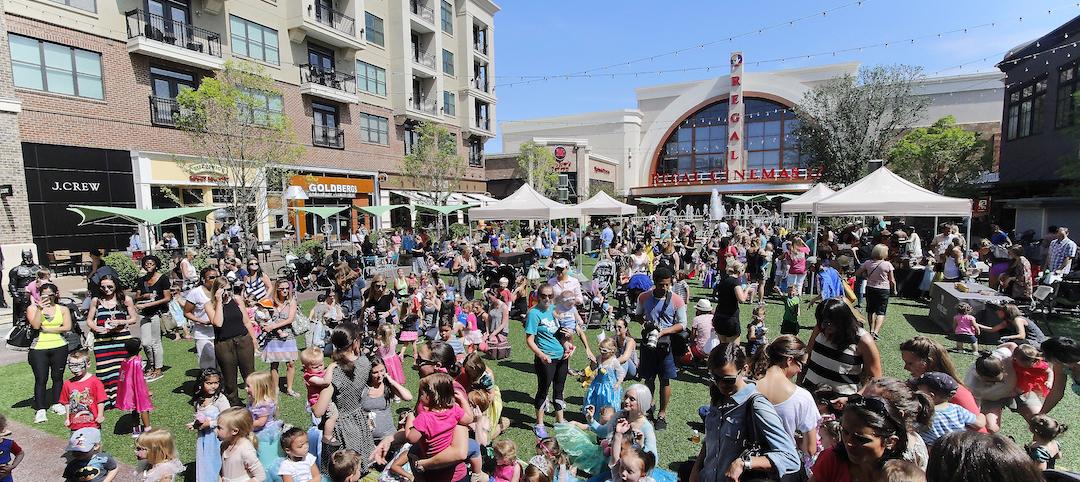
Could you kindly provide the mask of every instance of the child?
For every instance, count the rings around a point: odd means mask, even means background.
[[[407,441],[414,445],[411,451],[410,457],[428,458],[449,447],[452,443],[455,427],[465,421],[465,413],[461,405],[456,403],[452,377],[444,373],[436,373],[421,379],[419,387],[419,403],[417,409],[418,413],[414,419],[407,420],[405,429]],[[466,468],[464,464],[458,464],[450,468],[424,471],[418,470],[414,461],[412,468],[413,475],[418,481],[422,472],[424,480],[441,481],[457,481],[466,475]],[[471,415],[466,423],[471,422]]]
[[[574,474],[575,469],[566,453],[562,451],[561,446],[555,438],[544,438],[537,442],[537,454],[546,458],[549,462],[552,469],[550,477],[552,481],[571,481],[578,480]]]
[[[70,430],[75,431],[87,427],[99,429],[104,420],[105,404],[107,397],[103,383],[96,377],[88,371],[88,353],[86,349],[80,349],[68,355],[67,368],[72,372],[72,378],[65,380],[61,390],[60,403],[67,407],[67,416],[64,423]]]
[[[266,481],[266,474],[263,466],[258,457],[255,446],[256,440],[252,432],[253,424],[252,414],[246,409],[241,407],[233,407],[222,412],[218,419],[216,433],[221,443],[221,459],[220,482],[248,482],[252,480],[259,482]]]
[[[326,324],[325,318],[330,309],[327,300],[327,294],[319,294],[317,298],[317,302],[309,312],[308,317],[311,323],[309,335],[307,338],[308,347],[317,347],[321,348],[324,344]]]
[[[964,385],[970,390],[986,419],[986,428],[988,432],[993,433],[1000,431],[1000,421],[1003,408],[1008,407],[1014,407],[1014,399],[1016,395],[1016,375],[1013,369],[1011,360],[1012,352],[1008,347],[1002,346],[989,353],[982,353],[965,375]]]
[[[183,308],[183,303],[180,296],[180,289],[175,285],[170,288],[171,299],[168,305],[169,313],[177,327],[182,330],[182,335],[176,335],[177,341],[181,336],[186,340],[192,340],[188,327],[188,321],[184,315]]]
[[[493,482],[519,482],[521,475],[521,468],[517,461],[517,446],[512,440],[502,439],[495,442],[492,447],[495,458],[495,469],[492,474]]]
[[[901,459],[895,459],[887,461],[883,464],[882,469],[883,482],[926,482],[926,474],[916,463]]]
[[[300,428],[292,427],[281,436],[281,447],[287,456],[280,464],[276,473],[281,476],[283,482],[299,482],[320,481],[321,477],[316,459],[309,451],[309,443],[307,433]]]
[[[277,412],[278,396],[277,378],[269,371],[259,371],[249,375],[246,381],[246,389],[248,396],[248,404],[247,408],[251,415],[253,421],[252,430],[257,442],[256,446],[259,459],[268,474],[276,475],[277,465],[285,455],[279,448],[282,424]]]
[[[467,460],[470,471],[473,475],[473,480],[489,480],[489,476],[483,472],[483,459],[482,454],[488,452],[491,436],[490,437],[492,426],[490,420],[484,413],[489,408],[491,400],[487,392],[483,390],[473,390],[468,392],[468,399],[472,407],[473,421],[468,425],[473,436],[468,445]]]
[[[141,477],[144,482],[172,482],[178,474],[185,470],[184,466],[178,458],[173,437],[171,433],[163,429],[148,429],[140,434],[135,443],[135,455],[140,463],[136,475]]]
[[[798,335],[800,330],[799,320],[800,310],[800,302],[801,300],[793,285],[788,289],[786,298],[784,300],[784,312],[780,330],[781,334],[787,334]]]
[[[562,342],[568,360],[572,356],[575,348],[572,338],[582,320],[580,315],[576,309],[576,298],[572,290],[563,290],[558,297],[558,302],[554,310],[554,316],[559,327],[556,337]]]
[[[484,334],[479,328],[479,319],[483,311],[482,306],[478,301],[469,301],[464,304],[461,312],[458,316],[459,321],[464,320],[464,331],[463,340],[466,353],[472,353],[481,348],[480,344],[484,342]]]
[[[20,464],[26,454],[21,447],[13,440],[5,436],[0,438],[0,482],[13,482],[12,471]],[[7,420],[5,416],[0,413],[0,433],[7,433]]]
[[[465,348],[463,343],[459,336],[464,326],[457,323],[452,319],[442,319],[439,325],[439,340],[450,346],[453,350],[458,361],[463,360],[465,355]]]
[[[1057,439],[1067,431],[1068,426],[1045,415],[1036,415],[1029,421],[1029,429],[1033,435],[1032,442],[1026,446],[1027,451],[1040,470],[1055,469],[1056,461],[1060,456],[1060,447]]]
[[[983,428],[984,423],[977,420],[976,415],[960,406],[949,402],[959,388],[959,384],[949,375],[939,372],[927,372],[914,381],[918,391],[929,398],[933,402],[934,412],[930,423],[919,434],[923,439],[928,449],[932,450],[933,443],[942,436],[950,433],[966,429],[977,430]]]
[[[419,335],[419,326],[420,322],[419,315],[423,298],[412,297],[415,303],[402,303],[401,312],[399,318],[401,325],[401,330],[398,336],[398,341],[403,345],[398,355],[402,360],[406,353],[406,348],[410,343],[412,346],[414,359],[416,358],[417,342]]]
[[[412,482],[414,478],[410,469],[408,456],[412,445],[405,442],[392,459],[380,477],[378,482]]]
[[[1042,402],[1049,392],[1047,384],[1050,374],[1050,366],[1043,358],[1039,350],[1030,344],[1017,345],[1014,349],[1012,359],[1014,371],[1016,375],[1016,389],[1018,393],[1016,399],[1018,412],[1027,420],[1031,420],[1032,416],[1039,413],[1042,407]]]
[[[220,391],[221,373],[215,368],[202,369],[196,379],[195,392],[192,398],[192,404],[195,410],[194,419],[187,427],[197,432],[196,451],[196,481],[200,482],[209,481],[216,481],[221,468],[220,442],[214,432],[220,414],[230,408],[230,403],[226,396]]]
[[[388,323],[378,326],[376,342],[378,356],[383,360],[387,375],[396,382],[401,385],[405,385],[405,375],[403,369],[401,358],[397,352],[397,341],[395,338],[395,329],[394,325]]]
[[[328,475],[331,482],[358,482],[361,477],[361,457],[356,451],[349,449],[344,449],[333,453],[328,462]]]
[[[52,272],[47,268],[40,268],[36,274],[36,279],[25,287],[25,290],[28,294],[33,304],[41,304],[41,298],[39,292],[41,286],[47,283],[52,283],[51,278]]]
[[[68,461],[63,474],[64,480],[68,482],[104,482],[114,480],[119,470],[118,464],[112,456],[101,451],[101,434],[99,429],[95,427],[84,427],[73,432],[66,448],[66,457]]]
[[[971,344],[973,353],[979,351],[977,334],[980,334],[980,329],[975,319],[972,315],[973,309],[971,305],[965,302],[961,302],[956,305],[956,315],[953,317],[954,333],[957,351],[962,351],[965,344]]]
[[[622,397],[622,391],[621,387],[625,374],[615,355],[616,351],[616,343],[614,338],[605,338],[599,343],[600,357],[597,375],[593,379],[586,392],[583,404],[586,408],[593,407],[593,414],[597,414],[605,408],[620,405]]]
[[[528,464],[523,473],[521,478],[521,482],[553,482],[551,464],[544,456],[536,455],[530,459]]]
[[[147,387],[140,354],[141,348],[141,341],[137,338],[130,338],[122,342],[127,355],[120,368],[120,381],[117,392],[116,409],[124,411],[132,411],[138,413],[139,423],[132,427],[132,436],[137,438],[143,431],[150,429],[150,411],[154,408],[151,399],[151,395]]]
[[[767,328],[765,325],[766,304],[760,304],[752,311],[752,319],[747,328],[747,344],[749,357],[753,357],[758,350],[768,344],[768,340],[766,336]],[[793,290],[789,287],[789,293]]]
[[[620,452],[618,459],[612,459],[616,462],[613,471],[613,479],[617,472],[619,478],[624,482],[654,482],[649,474],[655,467],[656,459],[654,454],[645,451],[638,447],[628,446]],[[612,452],[615,453],[614,447]]]

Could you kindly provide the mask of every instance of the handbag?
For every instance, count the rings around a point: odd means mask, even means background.
[[[754,414],[754,404],[757,398],[765,396],[759,393],[754,393],[742,405],[746,405],[743,423],[743,433],[748,435],[742,438],[744,445],[740,457],[747,455],[753,456],[763,456],[767,449],[757,428],[756,418]],[[803,482],[809,479],[804,467],[800,466],[799,470],[783,476],[779,476],[775,468],[769,471],[755,470],[744,470],[740,476],[740,480],[791,482]]]
[[[310,332],[311,328],[311,322],[309,318],[301,312],[298,307],[291,327],[294,335],[298,336]]]
[[[6,341],[10,349],[17,351],[27,351],[37,337],[38,332],[32,328],[28,321],[24,319],[16,323],[9,332]]]

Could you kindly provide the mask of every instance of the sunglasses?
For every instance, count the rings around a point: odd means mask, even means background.
[[[257,267],[260,265],[257,263],[249,263],[248,266],[251,267]]]
[[[103,290],[115,290],[115,286],[109,285],[102,285],[99,287]]]
[[[205,278],[209,281],[217,280],[216,279],[220,277],[217,275],[212,275]]]
[[[541,299],[554,299],[554,294],[538,294],[538,298]]]
[[[378,289],[383,289],[387,287],[387,284],[375,284],[374,287]]]
[[[276,289],[281,292],[287,292],[291,289],[288,287],[280,287]]]
[[[712,375],[713,383],[719,386],[721,385],[728,386],[733,385],[737,383],[740,377],[739,375],[726,376],[722,376]]]

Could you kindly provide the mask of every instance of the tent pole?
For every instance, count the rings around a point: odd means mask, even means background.
[[[972,220],[972,216],[969,215],[967,218],[966,237],[965,242],[968,250],[972,250],[971,236]]]
[[[819,242],[820,240],[819,235],[818,218],[815,214],[813,223],[814,251],[811,255],[817,257],[820,252]],[[811,274],[811,295],[815,295],[816,281],[816,274]],[[818,259],[818,263],[822,263],[820,259]]]

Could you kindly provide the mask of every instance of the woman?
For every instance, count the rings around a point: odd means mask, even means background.
[[[652,407],[652,394],[645,385],[639,383],[630,385],[623,394],[619,409],[606,424],[601,424],[596,421],[591,410],[586,410],[587,425],[595,434],[597,439],[611,441],[617,432],[617,428],[624,420],[628,425],[628,433],[623,435],[630,439],[629,443],[639,448],[644,452],[652,454],[656,460],[656,465],[660,466],[658,448],[655,428],[646,415]],[[578,433],[575,427],[583,427],[574,421],[574,425],[566,424],[556,426],[556,438],[564,449],[571,447],[577,448],[586,437]],[[603,476],[608,470],[606,465],[600,468],[593,467],[589,469],[599,471],[593,476]],[[594,478],[594,480],[609,480],[606,478]],[[580,447],[587,450],[593,447]],[[578,463],[589,463],[583,460]]]
[[[655,264],[654,268],[662,266],[666,266],[675,272],[679,272],[682,264],[680,255],[676,251],[674,240],[675,239],[669,238],[664,241],[662,250],[659,256],[655,257]]]
[[[1001,343],[1011,341],[1021,344],[1029,344],[1037,348],[1046,340],[1046,336],[1034,321],[1024,315],[1015,304],[1010,303],[997,307],[997,315],[1001,322],[993,326],[985,326],[980,324],[979,327],[985,332],[997,333],[1003,331],[1007,333],[999,338]]]
[[[407,299],[410,291],[409,280],[405,274],[404,268],[398,268],[395,273],[394,283],[392,291],[399,303]]]
[[[257,258],[252,257],[247,264],[247,274],[244,278],[245,295],[257,301],[261,301],[270,298],[269,290],[272,285],[270,278],[261,268],[260,263]]]
[[[961,281],[965,274],[966,270],[966,263],[964,259],[963,249],[961,247],[962,241],[958,238],[953,238],[943,254],[944,258],[943,275],[942,281],[947,282],[956,282]]]
[[[498,287],[494,286],[486,290],[486,306],[488,337],[489,343],[494,344],[507,343],[510,329],[509,318],[510,309],[500,296]]]
[[[892,404],[901,414],[907,431],[907,447],[902,456],[904,460],[914,463],[925,471],[928,461],[928,449],[922,438],[917,432],[925,426],[929,426],[932,420],[932,402],[929,397],[917,395],[914,389],[910,387],[907,383],[894,378],[884,377],[871,380],[859,393],[864,396],[874,396],[883,398]]]
[[[378,445],[386,436],[392,436],[397,429],[396,416],[392,406],[395,399],[407,402],[413,399],[411,392],[405,387],[399,384],[390,377],[386,376],[386,368],[381,359],[376,357],[372,359],[372,364],[367,385],[367,390],[360,404],[363,411],[367,413],[371,423],[371,430],[374,444]]]
[[[510,307],[510,318],[521,321],[524,320],[529,308],[531,289],[531,282],[523,275],[519,274],[516,278],[515,288],[511,294],[511,299],[509,303]]]
[[[815,311],[816,325],[811,334],[809,346],[810,359],[801,376],[808,382],[831,387],[838,393],[847,395],[856,393],[862,381],[882,376],[881,358],[875,341],[864,329],[852,309],[841,299],[826,299],[818,305]]]
[[[214,308],[213,291],[216,281],[219,277],[219,271],[212,267],[207,267],[202,270],[200,277],[202,281],[200,285],[189,290],[185,295],[184,316],[192,324],[192,328],[198,362],[200,369],[217,368],[214,347],[214,331],[209,315]],[[208,304],[211,311],[207,311]]]
[[[721,343],[730,343],[737,342],[741,336],[740,305],[748,299],[749,295],[743,288],[739,279],[743,274],[743,264],[734,260],[725,264],[725,268],[713,289],[713,296],[717,301],[712,320],[714,333],[719,339]]]
[[[364,290],[366,286],[366,280],[346,264],[342,263],[335,268],[335,291],[337,294],[337,298],[341,305],[345,319],[354,322],[360,322],[363,304]]]
[[[1000,291],[1008,293],[1013,298],[1019,300],[1030,300],[1033,292],[1033,287],[1032,268],[1030,262],[1024,255],[1024,246],[1020,244],[1010,246],[1008,251],[1010,260],[1008,268],[999,278],[1000,287]]]
[[[146,381],[151,382],[159,379],[163,376],[162,372],[164,355],[164,350],[161,340],[161,316],[168,311],[168,303],[172,300],[170,280],[160,272],[161,262],[159,258],[153,255],[142,257],[141,264],[146,273],[138,282],[138,294],[135,298],[137,302],[136,307],[142,314],[140,325],[140,339],[147,358],[145,366],[148,371],[146,375]]]
[[[989,258],[992,263],[990,267],[988,285],[993,289],[999,289],[1000,278],[1007,271],[1011,264],[1011,252],[1012,243],[1008,235],[997,224],[991,224],[992,235],[988,241],[991,245],[989,251]]]
[[[842,441],[835,446],[822,451],[813,468],[812,482],[849,481],[873,481],[884,480],[883,468],[885,461],[902,459],[908,440],[906,424],[902,413],[888,400],[883,397],[854,395],[845,404],[841,418]]]
[[[204,307],[213,326],[214,338],[213,348],[215,355],[216,363],[221,374],[221,391],[233,406],[243,406],[238,394],[237,373],[244,381],[255,369],[255,348],[257,341],[253,324],[248,315],[245,299],[242,294],[246,285],[240,284],[230,288],[225,278],[218,278],[214,285],[213,302]]]
[[[421,333],[428,339],[436,339],[438,334],[439,316],[441,306],[441,302],[436,289],[433,285],[426,288],[425,295],[421,305],[420,314],[421,321],[420,328]]]
[[[809,255],[810,251],[805,242],[800,236],[793,236],[791,246],[784,255],[785,260],[788,268],[787,275],[787,282],[788,286],[796,286],[796,293],[801,295],[804,281],[805,281],[807,269],[806,264],[806,259]]]
[[[745,377],[748,373],[747,357],[741,346],[735,342],[717,345],[710,353],[708,367],[712,382],[710,407],[705,418],[705,436],[702,447],[694,464],[689,478],[691,482],[716,482],[740,479],[744,474],[761,473],[780,478],[799,471],[800,463],[792,437],[786,430],[772,403],[758,392],[755,384],[746,382]],[[753,456],[746,450],[756,440],[761,450]]]
[[[295,334],[292,329],[292,325],[295,320],[298,307],[293,295],[291,283],[286,280],[279,280],[275,285],[273,296],[274,312],[272,319],[263,323],[262,331],[267,334],[261,347],[261,357],[263,361],[270,364],[271,372],[275,380],[279,380],[279,366],[282,361],[286,363],[285,393],[290,396],[296,398],[301,395],[293,390],[295,368],[295,361],[298,356]]]
[[[381,274],[377,274],[372,277],[370,286],[366,291],[363,300],[363,307],[364,317],[369,329],[374,329],[379,325],[396,320],[399,308],[398,302],[395,296],[389,291],[386,279]]]
[[[533,431],[541,438],[548,437],[544,424],[544,418],[547,395],[550,387],[554,405],[556,422],[565,422],[564,415],[565,402],[562,397],[568,370],[568,360],[563,345],[556,337],[559,327],[554,317],[554,290],[551,285],[546,284],[539,286],[537,304],[528,312],[525,329],[527,347],[535,354],[533,366],[537,377],[537,390],[533,400],[536,411],[536,424]]]
[[[855,275],[865,280],[866,286],[865,297],[867,304],[867,312],[870,316],[870,334],[875,340],[879,339],[879,333],[885,320],[890,295],[896,295],[896,284],[893,265],[886,259],[889,252],[888,246],[881,244],[876,244],[872,250],[871,259],[864,261],[856,271]]]
[[[983,434],[967,431],[959,431],[942,436],[935,444],[925,479],[931,482],[980,482],[991,480],[998,482],[1041,482],[1045,480],[1043,473],[1032,461],[1029,455],[1015,442],[1001,434]]]
[[[92,299],[87,316],[87,328],[94,333],[95,374],[103,383],[107,396],[104,408],[113,409],[120,380],[120,367],[127,355],[123,348],[124,341],[131,338],[129,327],[139,321],[135,307],[130,297],[127,297],[119,287],[119,282],[112,274],[103,277],[98,285],[102,295]]]
[[[183,290],[186,291],[197,285],[200,279],[199,273],[194,264],[194,259],[198,252],[193,248],[187,248],[184,252],[184,256],[179,263],[179,273],[183,282]]]
[[[339,413],[332,437],[324,437],[321,453],[325,454],[322,463],[324,467],[335,451],[346,449],[351,449],[360,454],[362,470],[366,471],[370,463],[369,458],[374,449],[368,415],[362,405],[368,391],[368,382],[372,368],[370,358],[361,355],[362,334],[358,325],[346,323],[338,326],[330,335],[330,341],[334,348],[332,357],[334,361],[330,368],[331,374],[331,385],[323,391],[312,411],[315,416],[321,418],[326,414],[331,400]]]
[[[68,308],[58,304],[58,289],[53,283],[45,283],[38,287],[40,302],[28,307],[26,316],[31,328],[39,331],[29,348],[27,357],[34,376],[34,391],[33,406],[36,411],[35,423],[46,423],[46,409],[50,408],[56,413],[63,416],[66,412],[66,407],[58,403],[61,389],[63,385],[68,349],[67,343],[63,335],[72,329],[72,317]],[[52,381],[52,387],[48,388],[50,377]]]
[[[791,379],[800,373],[808,358],[808,352],[804,343],[794,335],[781,335],[763,349],[753,374],[757,379],[757,390],[773,404],[787,434],[795,434],[795,444],[802,456],[804,462],[813,460],[817,452],[818,437],[817,432],[818,423],[821,417],[812,394],[805,389],[794,384]]]
[[[1040,414],[1048,414],[1061,400],[1064,396],[1070,375],[1073,380],[1071,387],[1072,391],[1075,395],[1080,395],[1080,343],[1071,338],[1058,336],[1049,338],[1042,343],[1041,349],[1046,360],[1051,364],[1053,371],[1053,379],[1050,391],[1043,403]]]
[[[950,402],[960,406],[975,414],[978,419],[985,424],[985,416],[981,411],[973,395],[963,382],[944,347],[932,339],[924,336],[916,336],[900,344],[901,356],[904,362],[904,369],[910,373],[913,380],[918,378],[927,372],[939,372],[947,374],[959,384],[958,390],[950,400]]]
[[[635,245],[633,253],[630,256],[630,270],[631,274],[643,273],[647,273],[650,271],[649,266],[649,260],[642,242]]]
[[[472,300],[473,288],[469,283],[475,276],[477,269],[477,264],[476,260],[472,255],[472,249],[466,245],[462,245],[459,255],[455,256],[451,272],[456,275],[458,293],[465,295],[467,299]]]

